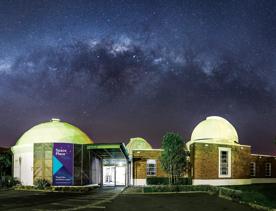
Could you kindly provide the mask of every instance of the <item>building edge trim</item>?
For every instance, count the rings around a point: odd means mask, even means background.
[[[252,184],[256,184],[261,183],[259,184],[264,183],[276,183],[276,178],[253,178],[251,179],[252,183]]]
[[[238,185],[242,185],[267,183],[276,183],[276,178],[252,178],[250,179],[193,179],[192,182],[193,185],[212,185],[217,186]]]
[[[252,183],[251,180],[252,179],[193,179],[192,182],[193,185],[208,185],[219,186],[236,185],[247,185]]]
[[[146,179],[133,179],[133,185],[136,186],[146,186],[147,184]]]

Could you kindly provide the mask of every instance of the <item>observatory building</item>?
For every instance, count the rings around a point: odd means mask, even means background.
[[[106,186],[125,186],[132,185],[136,186],[147,185],[150,178],[167,178],[168,176],[161,166],[160,157],[163,149],[153,149],[151,145],[143,138],[131,138],[126,146],[124,143],[94,143],[85,133],[75,126],[57,119],[53,119],[49,122],[43,123],[36,126],[25,132],[12,148],[13,156],[13,176],[19,179],[23,185],[33,185],[37,179],[44,179],[54,186],[71,186],[95,184]],[[186,177],[189,176],[192,180],[192,184],[196,185],[200,184],[217,185],[236,185],[256,183],[276,183],[276,156],[256,154],[251,154],[251,146],[240,144],[237,132],[233,125],[224,118],[216,116],[211,116],[200,122],[195,128],[192,133],[191,138],[186,144],[186,149],[189,153],[190,169],[182,174]]]
[[[64,186],[81,185],[94,184],[127,185],[128,183],[126,176],[126,168],[128,161],[128,155],[123,143],[113,144],[96,144],[83,132],[78,128],[66,122],[62,122],[58,119],[53,119],[49,122],[43,123],[35,126],[23,134],[12,149],[13,155],[13,176],[19,179],[23,185],[33,185],[35,180],[40,179],[46,179],[50,184],[58,186]],[[115,168],[117,175],[116,180],[110,178],[110,174],[114,174]],[[103,178],[102,174],[106,175]]]

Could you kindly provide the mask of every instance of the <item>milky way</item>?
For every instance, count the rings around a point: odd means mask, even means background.
[[[160,146],[161,137],[168,131],[174,131],[180,133],[188,141],[195,125],[209,115],[220,115],[231,121],[238,131],[241,143],[253,145],[254,152],[275,153],[275,145],[273,141],[276,135],[276,72],[275,68],[276,32],[276,8],[272,1],[236,1],[215,2],[199,1],[172,1],[168,4],[164,1],[149,2],[136,1],[73,1],[41,2],[33,1],[5,1],[0,6],[0,24],[1,32],[0,49],[0,89],[1,145],[13,145],[22,133],[35,124],[57,117],[76,125],[85,131],[97,142],[126,142],[130,137],[141,136],[146,138],[156,147]]]

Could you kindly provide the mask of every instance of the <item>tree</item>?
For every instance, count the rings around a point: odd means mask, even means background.
[[[0,154],[0,186],[3,179],[2,177],[6,177],[4,176],[11,174],[12,158],[12,156],[10,150],[2,152]]]
[[[173,133],[168,133],[163,137],[162,144],[162,148],[163,150],[161,154],[161,163],[162,167],[170,176],[169,175],[170,180],[170,184],[177,184],[179,180],[180,177],[183,176],[184,171],[187,165],[187,154],[185,150],[185,146],[182,138],[179,134]]]

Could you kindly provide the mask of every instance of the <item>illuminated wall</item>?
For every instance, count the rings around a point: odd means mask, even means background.
[[[45,144],[37,143],[39,144],[34,144],[34,148],[33,175],[33,181],[35,181],[38,179],[46,179],[51,185],[52,183],[52,164],[53,164],[52,160],[53,148],[53,144],[51,143]]]

